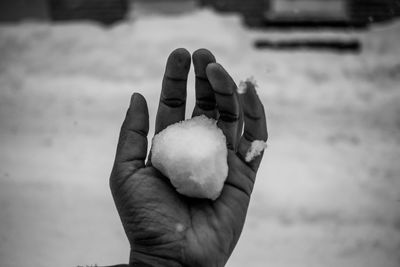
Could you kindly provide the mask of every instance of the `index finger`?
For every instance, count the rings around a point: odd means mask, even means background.
[[[157,134],[168,126],[184,119],[185,117],[187,79],[191,61],[190,53],[185,48],[180,48],[173,51],[170,55],[167,61],[164,77],[163,79],[159,105],[156,117],[155,133]]]

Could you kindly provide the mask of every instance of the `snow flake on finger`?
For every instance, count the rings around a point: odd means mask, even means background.
[[[256,140],[252,142],[250,147],[246,154],[245,160],[246,162],[250,162],[255,158],[261,154],[267,147],[267,145],[266,141],[258,140]]]
[[[256,81],[253,76],[251,76],[244,81],[240,81],[237,91],[240,94],[245,94],[247,92],[248,88],[248,86],[252,85],[256,90],[258,87],[258,85]]]

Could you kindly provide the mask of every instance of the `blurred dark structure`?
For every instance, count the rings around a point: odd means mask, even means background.
[[[311,39],[306,38],[306,39],[283,40],[273,41],[267,39],[255,40],[254,46],[259,49],[282,50],[302,50],[325,51],[330,51],[344,53],[360,53],[362,48],[361,42],[357,39],[342,40],[340,39],[315,39],[317,38]]]
[[[100,22],[107,25],[123,19],[128,11],[128,0],[49,0],[49,6],[51,17],[54,21],[67,20],[91,20]]]
[[[91,20],[100,22],[107,25],[115,22],[124,19],[130,8],[130,3],[139,2],[167,9],[181,9],[189,2],[195,2],[203,6],[211,6],[221,12],[236,12],[242,15],[246,24],[250,26],[271,27],[327,27],[365,27],[371,23],[385,21],[400,16],[400,0],[0,0],[0,21],[10,22],[31,19],[63,21],[68,20]]]
[[[0,0],[0,21],[7,22],[13,22],[27,19],[46,20],[50,19],[56,21],[87,20],[96,21],[106,25],[108,25],[123,19],[126,15],[129,9],[129,0]]]
[[[172,16],[183,14],[194,11],[194,10],[198,9],[198,0],[129,0],[132,2],[132,6],[136,14],[146,15],[151,14],[161,14],[165,15]]]
[[[386,21],[396,17],[400,16],[400,0],[249,0],[245,1],[241,0],[199,0],[202,6],[212,6],[217,10],[223,12],[236,12],[241,13],[246,24],[250,26],[273,27],[314,27],[318,26],[337,27],[364,27],[374,22]]]
[[[18,21],[22,19],[32,19],[45,20],[49,17],[47,0],[0,0],[0,22],[7,22]]]

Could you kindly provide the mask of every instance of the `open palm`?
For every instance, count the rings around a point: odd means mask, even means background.
[[[186,197],[177,193],[166,177],[153,167],[150,160],[145,164],[147,153],[147,137],[149,126],[149,120],[146,100],[139,94],[135,93],[132,97],[125,121],[122,126],[116,157],[110,180],[111,189],[124,228],[131,245],[130,263],[134,266],[224,266],[238,241],[245,219],[249,202],[261,156],[248,163],[244,159],[252,141],[267,139],[266,121],[263,107],[253,87],[249,86],[246,94],[238,95],[233,80],[208,50],[201,49],[192,54],[196,77],[196,105],[192,116],[203,115],[219,120],[217,124],[227,137],[229,173],[220,196],[216,201]],[[155,131],[159,132],[168,126],[184,119],[186,99],[186,83],[191,61],[190,53],[183,49],[176,49],[168,58],[157,115]]]

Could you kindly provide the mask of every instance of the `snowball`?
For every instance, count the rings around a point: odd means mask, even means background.
[[[250,83],[254,88],[256,88],[258,87],[256,80],[255,81],[254,77],[249,77],[244,81],[240,81],[237,91],[240,94],[245,94]]]
[[[191,119],[179,122],[169,126],[158,134],[154,136],[151,151],[151,161],[154,167],[170,179],[171,182],[178,192],[189,197],[204,198],[215,200],[220,194],[228,173],[226,139],[222,131],[217,126],[215,120],[207,118],[203,115]]]
[[[245,159],[247,163],[248,162],[249,162],[253,160],[253,159],[261,154],[267,146],[266,142],[261,140],[256,140],[252,142],[251,145],[250,149],[247,151]]]

